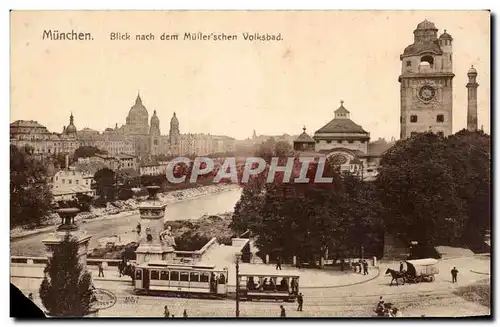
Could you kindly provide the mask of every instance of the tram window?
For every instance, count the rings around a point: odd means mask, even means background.
[[[200,276],[200,282],[205,282],[205,283],[209,281],[209,274],[207,273],[202,273]]]
[[[200,277],[198,273],[194,272],[191,272],[190,275],[190,282],[199,282]]]
[[[135,277],[136,280],[141,280],[142,278],[142,271],[140,270],[136,270]]]
[[[180,275],[180,281],[189,281],[189,273],[187,272],[181,272]]]
[[[179,281],[179,272],[175,271],[171,271],[170,274],[170,280],[173,281]]]
[[[158,280],[159,278],[159,271],[155,270],[152,270],[151,273],[151,280]]]
[[[224,284],[226,283],[226,279],[224,275],[224,274],[221,273],[219,277],[218,283],[220,284]]]
[[[161,271],[160,274],[160,280],[169,280],[169,278],[168,271]]]

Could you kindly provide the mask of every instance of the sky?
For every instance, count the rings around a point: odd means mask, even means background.
[[[53,132],[61,132],[73,112],[77,129],[87,127],[101,131],[108,127],[125,124],[125,119],[139,92],[150,117],[156,109],[162,134],[168,134],[170,119],[175,111],[180,123],[180,133],[204,133],[228,135],[239,139],[250,138],[255,128],[257,135],[300,134],[305,124],[310,135],[330,121],[341,100],[351,113],[351,119],[371,133],[371,139],[399,137],[400,96],[398,79],[401,69],[400,53],[413,42],[413,31],[418,23],[426,19],[434,22],[440,35],[445,28],[453,37],[454,92],[453,99],[453,132],[466,128],[467,88],[467,72],[472,64],[478,70],[478,124],[490,132],[490,19],[488,11],[339,11],[221,12],[115,11],[15,12],[11,15],[11,120],[36,120]],[[158,38],[163,33],[179,33],[181,40],[185,32],[238,34],[238,41],[163,41]],[[94,39],[90,41],[58,41],[42,39],[43,30],[90,32]],[[243,32],[281,34],[283,40],[279,42],[252,42],[243,40]],[[116,32],[132,34],[129,41],[111,41],[109,35]],[[155,41],[135,41],[137,33],[152,33],[157,36]]]

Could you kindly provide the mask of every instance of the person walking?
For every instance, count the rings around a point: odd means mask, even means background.
[[[170,313],[168,309],[168,306],[165,305],[164,308],[164,317],[166,318],[170,318]]]
[[[456,267],[452,267],[454,268],[451,271],[452,279],[452,283],[456,283],[457,281],[458,269],[457,271]]]
[[[298,306],[297,311],[303,311],[303,297],[302,293],[299,293],[297,297]]]
[[[101,263],[103,262],[99,263],[98,267],[99,273],[98,272],[98,277],[104,277],[104,272],[103,263]]]
[[[365,260],[364,259],[363,264],[364,275],[368,275],[369,274],[368,269],[368,262]]]
[[[279,256],[277,257],[276,270],[280,269],[278,270],[282,270],[281,263],[281,257]]]
[[[286,314],[285,309],[283,305],[280,305],[281,313],[280,312],[280,317],[286,317]]]
[[[187,311],[185,308],[183,312],[183,317],[185,318],[189,317],[187,315]]]

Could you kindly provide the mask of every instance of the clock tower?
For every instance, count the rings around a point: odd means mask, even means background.
[[[401,127],[400,134],[401,139],[410,137],[416,133],[431,131],[446,136],[452,134],[452,100],[452,81],[454,77],[452,66],[452,44],[453,38],[446,31],[437,38],[437,29],[432,22],[425,20],[419,23],[414,31],[414,43],[406,47],[400,58],[402,64],[401,75],[399,76],[401,109],[400,123]]]

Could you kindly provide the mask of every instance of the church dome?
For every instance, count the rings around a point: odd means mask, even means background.
[[[138,94],[134,105],[131,108],[129,112],[129,117],[133,117],[131,116],[143,118],[145,117],[147,122],[148,112],[147,110],[142,103],[142,99],[141,99],[139,94]]]
[[[437,30],[435,25],[434,23],[429,21],[426,18],[425,20],[418,24],[417,26],[417,30]]]
[[[76,126],[74,124],[74,118],[71,112],[70,119],[70,123],[66,128],[65,130],[66,134],[70,134],[78,132],[77,131]]]

